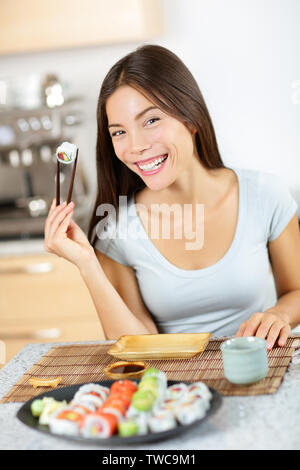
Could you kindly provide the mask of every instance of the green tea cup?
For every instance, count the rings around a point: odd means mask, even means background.
[[[251,384],[265,378],[268,372],[268,361],[266,345],[266,340],[258,337],[236,337],[223,342],[220,347],[222,353],[224,372],[226,379],[232,383],[237,384]]]

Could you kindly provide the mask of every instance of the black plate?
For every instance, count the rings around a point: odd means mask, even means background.
[[[77,391],[84,383],[52,390],[39,395],[26,402],[19,410],[17,414],[17,418],[26,425],[36,430],[47,434],[54,437],[66,439],[83,443],[113,446],[112,445],[132,444],[159,441],[179,435],[198,425],[214,413],[219,407],[221,403],[221,396],[216,390],[209,388],[212,394],[212,398],[210,402],[210,407],[207,411],[205,416],[188,425],[178,425],[174,428],[167,431],[127,437],[121,437],[117,435],[109,438],[88,438],[77,436],[58,435],[51,432],[48,426],[39,424],[38,418],[36,418],[32,415],[30,407],[31,403],[36,399],[46,397],[52,397],[57,400],[60,401],[66,400],[68,402],[72,400]],[[101,381],[96,383],[108,387],[110,387],[114,381]],[[168,381],[168,386],[171,385],[181,383],[177,381]],[[137,379],[135,382],[139,382]]]

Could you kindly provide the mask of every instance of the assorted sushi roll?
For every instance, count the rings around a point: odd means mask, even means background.
[[[59,410],[64,408],[68,404],[65,400],[61,402],[56,400],[52,397],[45,397],[42,399],[38,399],[34,400],[31,404],[31,411],[34,417],[37,417],[39,420],[39,424],[48,425],[52,414]]]
[[[89,383],[91,384],[86,384],[80,387],[79,389],[74,396],[74,399],[81,397],[83,395],[90,394],[99,397],[104,401],[108,397],[109,393],[109,388],[98,384]]]
[[[130,417],[138,415],[139,413],[143,413],[144,417],[151,413],[164,399],[167,388],[167,381],[166,374],[163,372],[153,368],[149,368],[151,369],[147,369],[143,376],[138,385],[137,391],[133,394],[130,406],[128,412],[128,416]]]
[[[193,423],[195,421],[200,419],[204,417],[206,413],[206,408],[202,400],[198,401],[196,397],[192,399],[188,400],[181,403],[174,413],[177,420],[180,424],[185,425]]]
[[[202,397],[207,400],[211,400],[212,396],[212,394],[208,387],[202,382],[198,382],[191,384],[188,388],[188,393],[190,394],[203,396]]]
[[[183,383],[178,383],[180,384],[175,384],[171,386],[168,387],[166,393],[166,397],[172,399],[180,399],[184,397],[187,393],[188,391],[188,387],[187,385]]]
[[[151,432],[160,432],[167,431],[177,426],[177,423],[174,415],[171,411],[162,410],[150,417],[148,425]]]
[[[118,421],[124,417],[126,413],[127,408],[127,404],[121,399],[117,397],[110,397],[99,410],[99,412],[111,414],[115,415]]]
[[[96,412],[97,413],[90,413],[84,417],[80,424],[79,431],[81,436],[89,438],[108,438],[115,434],[117,430],[118,425],[118,421],[117,417],[113,414]]]
[[[117,420],[117,424],[123,418],[124,418],[132,400],[133,395],[137,389],[137,385],[129,380],[120,380],[113,383],[110,389],[109,395],[98,411],[101,414],[111,414],[115,416]]]
[[[149,377],[152,377],[156,379],[159,387],[161,388],[159,389],[165,390],[167,387],[167,377],[165,373],[155,368],[148,368],[143,375],[142,380],[142,381]]]
[[[203,382],[198,382],[190,385],[182,383],[175,384],[168,387],[165,394],[165,398],[154,411],[153,416],[150,418],[149,425],[151,432],[157,432],[163,430],[165,425],[169,430],[172,422],[181,425],[187,425],[203,418],[210,406],[210,402],[212,395],[208,387]],[[159,419],[153,419],[157,417]]]
[[[103,405],[109,394],[109,388],[102,386],[98,384],[91,384],[93,383],[81,386],[74,396],[72,403],[75,404],[81,404],[89,408],[92,408],[91,411],[94,411]]]
[[[210,406],[212,394],[208,387],[202,382],[197,382],[189,384],[179,383],[168,386],[166,374],[154,368],[146,370],[139,383],[129,380],[120,380],[113,382],[110,388],[94,383],[85,384],[80,387],[70,402],[56,402],[53,398],[47,397],[33,401],[31,405],[31,413],[38,419],[42,418],[43,424],[48,424],[50,431],[55,434],[71,436],[79,436],[87,438],[108,438],[115,435],[126,437],[142,435],[167,431],[179,426],[187,425],[203,418]]]
[[[127,416],[119,422],[118,427],[118,431],[119,435],[123,437],[127,437],[137,435],[144,435],[148,433],[148,423],[150,416],[148,413],[139,413],[134,416],[130,417]]]
[[[83,415],[77,411],[74,410],[72,406],[68,406],[63,409],[56,412],[52,415],[49,421],[49,427],[52,433],[62,435],[75,436],[79,435],[79,430],[80,424],[83,419]]]

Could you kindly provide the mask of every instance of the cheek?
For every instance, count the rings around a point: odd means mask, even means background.
[[[126,148],[125,141],[120,140],[118,141],[114,141],[113,144],[114,151],[117,157],[122,161],[124,161],[124,157],[126,150]]]
[[[176,133],[172,127],[168,126],[161,125],[151,130],[147,136],[147,141],[148,139],[149,144],[154,145],[154,144],[170,146],[171,145],[175,142],[176,134]]]
[[[189,131],[184,127],[183,129],[182,127],[178,129],[178,131],[176,141],[178,149],[179,149],[184,152],[184,154],[188,155],[193,153],[194,144],[193,142],[193,138]]]

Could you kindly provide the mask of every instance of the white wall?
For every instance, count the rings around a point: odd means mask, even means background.
[[[300,4],[298,0],[164,0],[167,23],[167,35],[160,43],[170,48],[181,56],[192,71],[197,80],[205,98],[213,120],[222,156],[225,163],[250,168],[266,170],[283,176],[295,197],[300,201]]]
[[[282,175],[286,180],[292,192],[300,204],[300,59],[300,30],[299,26],[300,0],[162,0],[165,16],[166,33],[161,39],[152,42],[166,46],[176,52],[190,68],[199,84],[213,119],[222,156],[225,164],[266,170]],[[135,48],[138,44],[127,44],[101,47],[94,47],[20,55],[13,55],[0,58],[0,75],[8,75],[52,72],[57,72],[63,81],[68,81],[73,93],[84,93],[86,97],[84,107],[86,118],[84,127],[77,138],[93,188],[95,183],[94,158],[96,131],[95,113],[98,94],[103,77],[113,63],[125,54]]]

